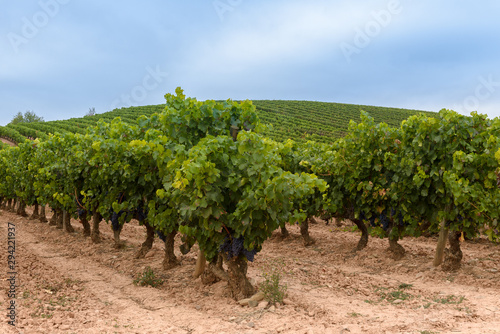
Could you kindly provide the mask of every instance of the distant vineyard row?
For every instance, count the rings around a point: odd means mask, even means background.
[[[433,117],[437,113],[425,111],[391,108],[333,103],[305,101],[255,100],[254,104],[257,108],[257,113],[263,123],[273,125],[263,133],[274,140],[279,141],[290,139],[300,142],[311,140],[326,143],[331,143],[337,138],[342,137],[346,134],[350,120],[360,121],[361,110],[368,112],[374,118],[377,123],[384,122],[391,126],[399,126],[402,121],[415,114],[422,113]],[[79,118],[72,118],[67,120],[31,123],[10,124],[5,127],[0,127],[0,136],[15,142],[21,142],[26,138],[39,138],[43,140],[47,138],[49,133],[85,133],[87,127],[95,125],[101,119],[108,122],[117,117],[121,117],[123,122],[132,123],[141,115],[150,116],[155,113],[161,113],[165,108],[164,104],[123,108],[100,114]]]

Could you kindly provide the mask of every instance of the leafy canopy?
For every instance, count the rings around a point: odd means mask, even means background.
[[[32,111],[26,111],[23,116],[23,112],[18,112],[15,117],[14,117],[10,123],[11,124],[25,123],[42,122],[44,121],[43,117],[39,116],[38,116]]]

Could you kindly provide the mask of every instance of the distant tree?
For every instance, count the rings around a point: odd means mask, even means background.
[[[95,107],[91,107],[93,108],[89,108],[89,110],[87,114],[86,113],[85,117],[88,116],[94,116],[96,114]]]
[[[14,118],[12,119],[11,124],[15,124],[19,123],[24,122],[24,117],[22,113],[23,112],[18,112]]]
[[[44,121],[43,117],[38,116],[32,111],[25,111],[24,116],[22,112],[18,112],[15,117],[14,117],[10,123],[12,124],[23,123],[42,122]]]

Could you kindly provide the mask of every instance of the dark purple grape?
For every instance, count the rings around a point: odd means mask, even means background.
[[[257,250],[254,248],[253,250],[249,251],[245,249],[243,249],[243,254],[247,259],[248,261],[253,262],[255,254],[257,253]]]
[[[119,221],[119,219],[122,215],[126,213],[124,210],[122,210],[118,212],[120,213],[115,213],[113,210],[111,217],[112,227],[113,231],[119,231],[121,227],[121,225]]]
[[[157,230],[155,230],[155,232],[162,241],[164,242],[166,241],[166,237],[161,231]]]
[[[244,238],[242,237],[237,238],[226,236],[224,243],[220,245],[219,250],[222,253],[226,255],[227,261],[242,254],[250,261],[254,261],[254,257],[257,252],[256,248],[250,251],[244,248]]]
[[[387,230],[389,227],[389,220],[387,216],[383,213],[382,214],[381,213],[379,217],[381,224],[382,222],[382,228],[387,231]]]

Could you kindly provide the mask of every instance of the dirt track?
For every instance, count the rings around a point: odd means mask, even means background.
[[[386,250],[388,241],[371,238],[366,249],[352,257],[351,251],[358,239],[358,233],[347,232],[349,225],[339,227],[316,224],[311,226],[311,233],[318,243],[304,249],[297,226],[290,227],[291,236],[283,241],[277,234],[264,245],[264,249],[249,266],[249,277],[260,283],[264,266],[273,259],[282,258],[286,264],[283,281],[289,286],[286,304],[275,308],[263,308],[262,304],[255,308],[242,307],[228,297],[224,282],[205,287],[200,280],[191,278],[195,262],[195,251],[183,256],[175,247],[182,266],[166,272],[161,269],[163,246],[157,239],[146,259],[136,260],[132,258],[145,235],[145,229],[134,223],[125,225],[122,235],[128,247],[119,250],[114,249],[109,225],[101,224],[104,240],[98,245],[83,237],[80,225],[72,221],[78,232],[70,235],[46,224],[32,222],[8,212],[0,211],[0,257],[3,279],[7,271],[7,222],[15,222],[16,228],[18,285],[16,289],[18,322],[15,330],[6,324],[6,316],[1,317],[0,333],[263,333],[500,333],[500,247],[481,240],[462,243],[464,256],[462,269],[456,273],[446,273],[431,266],[435,239],[404,239],[401,243],[407,250],[407,256],[401,261],[393,261]],[[134,286],[133,280],[148,265],[166,282],[158,289]],[[6,311],[8,281],[1,283],[0,306]]]

